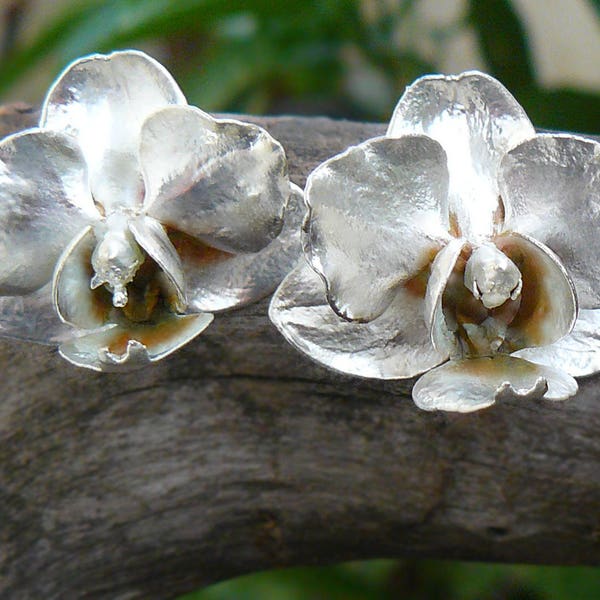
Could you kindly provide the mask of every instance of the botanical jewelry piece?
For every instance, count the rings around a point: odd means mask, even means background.
[[[247,304],[267,295],[297,260],[299,244],[293,217],[283,228],[287,202],[290,213],[299,212],[300,190],[288,182],[286,157],[281,146],[261,127],[233,120],[219,120],[188,104],[175,81],[158,62],[137,50],[85,57],[69,65],[50,89],[43,105],[39,127],[8,136],[0,144],[0,335],[59,345],[60,354],[74,364],[97,370],[129,369],[163,358],[202,332],[213,319],[212,313]]]
[[[575,394],[578,386],[573,378],[600,370],[600,348],[594,324],[600,325],[599,311],[583,310],[577,323],[578,300],[583,309],[600,307],[600,237],[597,233],[600,205],[600,144],[578,136],[537,134],[522,108],[499,82],[483,73],[469,72],[456,77],[426,76],[409,87],[398,103],[386,135],[355,146],[318,166],[308,179],[305,196],[309,211],[304,225],[303,240],[306,261],[291,272],[273,296],[269,316],[288,341],[320,363],[346,374],[385,379],[408,378],[425,372],[413,388],[413,399],[421,409],[469,412],[509,397],[563,400]]]

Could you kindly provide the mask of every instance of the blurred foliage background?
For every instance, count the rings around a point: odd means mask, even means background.
[[[39,103],[50,82],[68,62],[84,54],[134,46],[151,52],[173,72],[191,103],[213,111],[281,114],[286,113],[318,114],[367,120],[387,120],[404,87],[422,73],[480,68],[496,76],[513,92],[538,127],[594,132],[600,129],[600,70],[597,65],[600,52],[600,0],[106,0],[4,0],[0,61],[0,101],[18,99]]]
[[[600,0],[57,0],[0,0],[0,102],[23,100],[39,105],[49,84],[69,61],[86,54],[128,47],[143,48],[164,63],[176,77],[191,103],[210,111],[264,114],[317,114],[365,120],[386,121],[405,86],[421,74],[480,68],[496,76],[513,92],[538,127],[600,133]],[[247,576],[188,595],[187,600],[600,600],[600,571],[593,569],[483,565],[436,561],[371,561],[318,568],[300,568]]]

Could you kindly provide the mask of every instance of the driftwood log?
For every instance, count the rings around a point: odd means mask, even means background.
[[[147,370],[127,375],[101,375],[72,367],[47,348],[1,339],[0,460],[0,597],[4,599],[167,599],[215,581],[256,570],[287,565],[321,564],[350,559],[411,556],[557,564],[600,564],[600,407],[597,378],[582,381],[579,395],[566,403],[512,402],[469,415],[431,414],[417,411],[409,397],[410,382],[392,383],[346,378],[320,368],[291,348],[268,322],[265,302],[217,317],[206,332],[172,357]],[[301,185],[317,163],[350,145],[384,132],[383,126],[314,118],[254,118],[282,142],[289,155],[292,180]],[[0,134],[35,123],[35,111],[13,105],[0,112]]]

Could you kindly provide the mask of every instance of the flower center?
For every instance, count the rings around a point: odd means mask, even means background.
[[[480,300],[487,309],[491,309],[499,307],[509,299],[516,300],[522,292],[522,279],[520,271],[508,257],[492,244],[483,244],[473,251],[466,265],[464,275],[464,284],[472,293],[476,299]]]
[[[94,273],[90,283],[92,290],[104,285],[112,292],[112,302],[115,307],[125,307],[128,301],[127,285],[132,281],[144,260],[144,254],[128,228],[126,215],[113,214],[105,221],[105,230],[100,234],[96,234],[100,240],[93,252],[91,261]]]
[[[465,251],[458,260],[443,292],[442,305],[445,322],[449,330],[455,334],[458,352],[463,356],[489,356],[499,353],[510,352],[517,332],[513,326],[521,308],[523,286],[521,272],[514,262],[493,244],[487,243]]]

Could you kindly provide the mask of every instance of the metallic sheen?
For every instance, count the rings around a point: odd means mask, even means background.
[[[303,248],[310,267],[300,265],[283,282],[272,299],[270,317],[289,342],[321,364],[345,373],[376,378],[403,378],[426,372],[414,387],[413,398],[424,409],[469,412],[509,398],[562,400],[575,394],[577,386],[571,375],[588,374],[600,368],[598,336],[588,319],[576,322],[578,308],[575,285],[595,303],[591,289],[600,297],[600,281],[595,282],[599,249],[591,230],[597,226],[600,209],[597,190],[600,172],[600,145],[574,136],[537,135],[522,109],[502,84],[482,73],[470,72],[455,76],[426,76],[409,87],[398,103],[386,136],[361,143],[319,165],[308,179],[305,198],[310,210],[304,225]],[[511,356],[515,350],[544,364],[536,364]],[[566,360],[560,364],[558,348],[564,349]],[[579,349],[588,356],[576,358]]]
[[[305,227],[304,247],[309,261],[326,282],[329,302],[340,316],[348,320],[369,321],[382,314],[394,298],[397,286],[429,263],[432,256],[450,238],[444,210],[448,187],[448,176],[445,153],[438,143],[424,136],[407,136],[401,139],[377,138],[351,148],[318,166],[308,178],[305,195],[310,212]]]
[[[98,217],[87,186],[87,169],[80,150],[72,139],[60,133],[49,132],[33,129],[7,137],[0,144],[0,295],[19,295],[31,293],[50,281],[55,264],[65,245],[90,220]]]
[[[498,191],[497,171],[504,154],[518,143],[534,136],[535,131],[525,112],[510,93],[494,78],[479,72],[468,72],[455,76],[432,75],[420,78],[407,89],[395,109],[386,134],[391,137],[399,137],[411,134],[424,134],[438,141],[447,153],[450,177],[448,203],[450,211],[460,221],[461,234],[472,239],[489,236],[494,230],[494,217],[498,208]]]
[[[284,206],[289,192],[285,154],[282,147],[263,129],[257,126],[232,120],[217,120],[193,107],[169,107],[156,112],[145,121],[141,130],[140,153],[146,188],[146,209],[148,214],[164,224],[201,240],[211,246],[229,252],[257,252],[277,237],[282,227]]]
[[[214,317],[210,314],[195,314],[184,316],[172,315],[157,323],[142,324],[126,328],[116,325],[112,325],[77,338],[73,338],[59,346],[59,353],[71,363],[97,371],[121,371],[124,367],[130,370],[144,367],[165,357],[177,350],[202,332],[212,321]]]
[[[551,345],[535,348],[526,348],[512,354],[530,361],[566,371],[574,377],[584,377],[600,371],[600,309],[588,310],[580,311],[572,332]]]
[[[367,324],[346,321],[332,311],[325,297],[325,287],[321,278],[307,264],[301,264],[286,277],[273,297],[269,312],[271,319],[290,343],[320,363],[341,372],[364,377],[391,379],[413,377],[443,362],[448,356],[435,350],[430,342],[429,332],[423,320],[421,299],[400,288],[396,292],[393,300],[388,309],[378,318]]]
[[[231,120],[217,120],[188,104],[170,74],[155,60],[136,50],[84,57],[69,65],[51,88],[43,105],[40,126],[0,141],[0,295],[0,334],[49,343],[62,342],[59,353],[74,364],[96,370],[121,370],[135,368],[163,358],[203,331],[214,318],[205,311],[233,308],[262,298],[278,284],[300,254],[299,231],[301,192],[288,181],[286,157],[280,144],[260,127]],[[206,256],[228,257],[220,267],[201,269]],[[295,199],[280,240],[288,197]]]
[[[564,400],[574,395],[578,388],[576,381],[564,371],[505,355],[498,355],[492,358],[472,358],[459,361],[451,361],[426,373],[418,380],[413,389],[413,398],[418,407],[424,410],[440,410],[462,412],[470,412],[491,406],[497,401],[533,399]]]
[[[284,226],[279,236],[263,249],[255,253],[230,254],[196,244],[182,236],[173,235],[181,261],[185,279],[188,285],[188,310],[208,312],[220,312],[231,308],[244,306],[263,298],[267,292],[271,293],[297,263],[302,253],[300,237],[301,225],[306,213],[302,190],[292,183],[290,196],[286,209]]]
[[[109,211],[122,207],[137,208],[143,199],[143,185],[139,161],[139,133],[143,123],[155,111],[168,105],[186,105],[186,99],[173,78],[161,64],[142,52],[130,50],[106,55],[96,54],[79,59],[66,68],[49,90],[42,108],[40,128],[66,133],[74,138],[83,152],[90,171],[90,183],[93,197]]]
[[[581,308],[600,308],[600,237],[599,233],[600,197],[600,142],[573,136],[543,134],[521,144],[506,154],[502,163],[501,176],[501,191],[506,204],[506,227],[533,237],[552,249],[560,258],[575,283]]]

